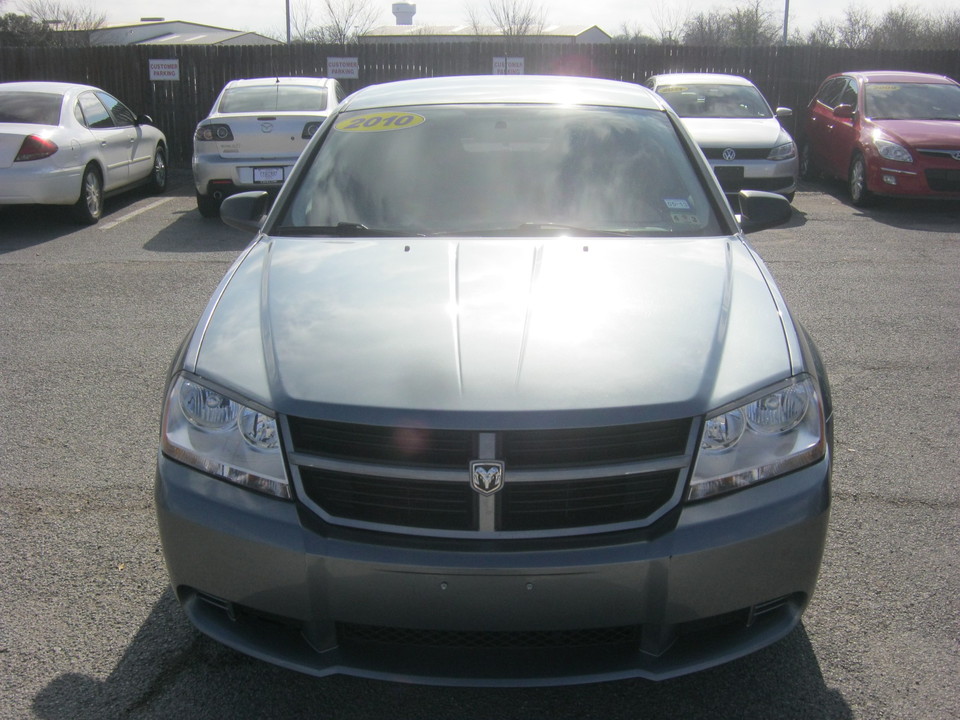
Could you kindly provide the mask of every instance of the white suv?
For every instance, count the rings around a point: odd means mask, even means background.
[[[216,217],[223,198],[238,191],[252,189],[278,189],[311,137],[345,95],[339,83],[332,79],[307,77],[270,77],[229,81],[222,90],[208,116],[199,123],[195,131],[192,163],[199,212],[205,217]]]

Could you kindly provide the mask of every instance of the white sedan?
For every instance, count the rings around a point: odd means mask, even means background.
[[[105,196],[143,184],[158,193],[165,190],[167,179],[167,145],[165,137],[148,116],[136,114],[116,98],[96,87],[56,82],[0,82],[0,205],[39,204],[72,206],[74,216],[80,223],[93,224],[101,218]]]

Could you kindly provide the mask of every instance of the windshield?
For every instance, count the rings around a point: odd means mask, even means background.
[[[614,234],[689,235],[720,234],[717,218],[700,179],[668,116],[661,111],[536,105],[459,105],[414,107],[342,113],[323,140],[284,211],[278,232],[300,234],[333,233],[522,235],[610,233]]]
[[[0,122],[35,124],[54,126],[59,125],[61,107],[63,100],[63,95],[42,92],[0,91]]]
[[[903,119],[960,120],[960,86],[949,84],[901,83],[870,83],[866,85],[865,110],[868,117],[875,119]]]
[[[771,118],[773,114],[769,106],[759,91],[752,86],[702,84],[666,85],[657,88],[657,92],[665,99],[680,117],[691,118]]]
[[[218,112],[222,113],[302,111],[321,111],[327,108],[327,92],[325,88],[309,86],[286,86],[275,83],[270,85],[237,87],[227,90],[221,99]]]

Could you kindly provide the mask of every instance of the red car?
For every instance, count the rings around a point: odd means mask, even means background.
[[[805,180],[823,173],[847,181],[852,202],[858,206],[868,204],[875,195],[949,198],[960,199],[960,84],[945,76],[912,72],[871,71],[841,73],[827,77],[808,106],[800,141],[800,173]]]

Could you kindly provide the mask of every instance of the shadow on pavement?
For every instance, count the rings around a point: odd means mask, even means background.
[[[190,626],[169,589],[161,597],[105,682],[75,672],[55,678],[33,698],[32,711],[43,720],[100,720],[104,718],[228,718],[235,720],[270,718],[419,718],[468,720],[562,718],[657,718],[764,720],[846,720],[853,716],[841,693],[826,686],[808,636],[802,626],[779,643],[749,657],[704,672],[661,683],[638,680],[569,687],[529,689],[444,688],[406,685],[341,676],[316,678],[275,667],[237,653],[199,634]]]

